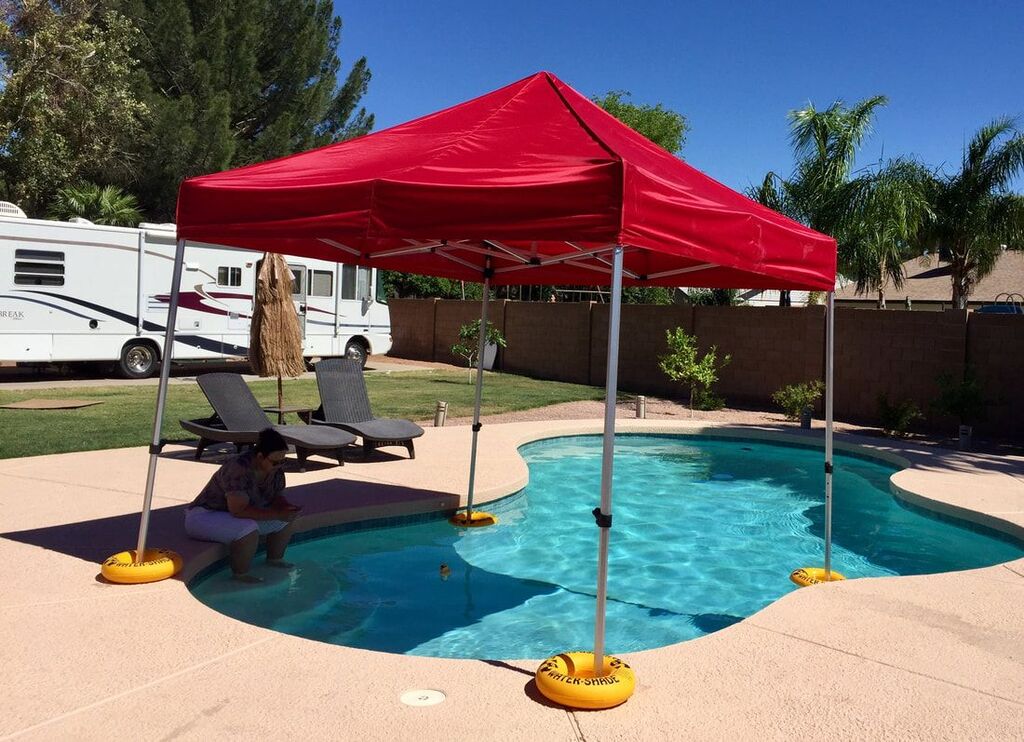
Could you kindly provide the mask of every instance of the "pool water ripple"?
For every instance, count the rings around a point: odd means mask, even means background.
[[[595,601],[597,534],[591,511],[599,502],[601,438],[594,435],[536,441],[520,449],[530,468],[530,484],[522,493],[488,507],[502,519],[497,527],[462,531],[441,520],[339,533],[292,545],[287,558],[298,565],[290,574],[266,574],[268,584],[255,588],[234,586],[223,570],[191,585],[196,596],[214,608],[248,622],[326,642],[417,655],[502,659],[539,658],[561,650],[591,647]],[[610,652],[635,651],[690,639],[730,626],[794,589],[787,576],[795,567],[821,565],[824,519],[822,458],[819,450],[760,442],[672,436],[618,435],[614,477],[614,527],[611,534],[606,645]],[[902,506],[889,492],[891,466],[841,454],[836,456],[833,565],[849,578],[939,572],[990,565],[1024,556],[1021,544]],[[447,580],[438,573],[442,562],[452,570]]]

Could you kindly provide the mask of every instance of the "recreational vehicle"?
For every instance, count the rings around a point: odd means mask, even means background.
[[[97,225],[81,219],[70,222],[29,219],[15,206],[0,202],[0,361],[32,363],[114,362],[123,376],[140,379],[156,373],[163,351],[176,237],[174,224],[142,224],[136,229]],[[186,244],[172,361],[246,357],[256,277],[262,253],[219,246]],[[293,296],[303,334],[305,357],[349,356],[364,361],[369,353],[387,353],[391,344],[389,312],[377,272],[369,268],[305,258],[288,259],[293,275]]]

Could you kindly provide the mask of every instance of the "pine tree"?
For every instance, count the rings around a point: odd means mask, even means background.
[[[108,4],[132,20],[140,31],[134,53],[142,61],[138,88],[151,113],[151,124],[138,144],[142,165],[130,178],[113,180],[137,194],[144,210],[157,219],[173,218],[178,187],[184,178],[279,157],[369,132],[374,118],[359,106],[371,76],[365,57],[355,62],[341,86],[337,83],[342,20],[334,15],[331,0],[109,0]]]

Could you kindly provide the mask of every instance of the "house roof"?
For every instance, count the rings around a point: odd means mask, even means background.
[[[950,303],[952,293],[949,263],[932,259],[929,263],[920,258],[914,258],[903,263],[906,278],[903,287],[897,290],[890,285],[886,290],[887,300],[894,301],[909,296],[912,302],[941,302]],[[1004,251],[999,258],[993,270],[976,285],[969,298],[969,304],[993,303],[1000,294],[1013,293],[1024,294],[1024,252]],[[875,303],[877,296],[876,292],[857,294],[855,283],[851,282],[836,290],[835,297],[836,301],[861,301]]]

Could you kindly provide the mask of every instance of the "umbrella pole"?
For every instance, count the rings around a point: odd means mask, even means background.
[[[479,422],[482,397],[483,373],[483,359],[486,343],[489,294],[491,267],[489,258],[486,265],[483,291],[478,349],[474,412],[472,430],[471,454],[468,489],[468,501],[465,519],[467,524],[472,523],[473,504],[475,484],[475,476],[479,430],[482,426]]]
[[[606,367],[606,391],[601,486],[601,506],[594,513],[599,529],[598,573],[594,647],[594,673],[599,676],[604,675],[604,650],[608,552],[612,519],[612,484],[619,340],[622,284],[623,250],[622,245],[617,245],[613,254],[613,267]]]
[[[835,313],[834,292],[830,291],[827,297],[826,354],[825,382],[826,386],[825,411],[826,424],[825,433],[825,542],[824,567],[826,580],[831,580],[832,517],[833,461],[833,404],[834,378],[834,317]]]
[[[170,367],[172,358],[176,319],[179,300],[180,284],[184,260],[185,241],[181,239],[177,241],[162,359],[157,401],[154,417],[152,440],[149,449],[149,463],[136,552],[136,563],[145,561],[145,551],[158,458],[160,450],[163,417],[166,401]]]

